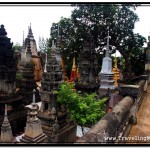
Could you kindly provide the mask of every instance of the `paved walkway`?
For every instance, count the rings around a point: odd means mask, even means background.
[[[137,124],[132,126],[132,128],[131,129],[128,137],[133,137],[133,140],[130,140],[126,143],[132,142],[130,143],[141,144],[150,144],[150,84],[148,87],[148,90],[145,96],[138,112],[137,113]]]

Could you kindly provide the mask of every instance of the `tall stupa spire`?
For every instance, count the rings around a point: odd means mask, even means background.
[[[31,27],[31,22],[30,25],[28,28],[28,38],[33,39],[34,39],[34,38]]]
[[[24,34],[24,30],[23,33],[23,42],[22,49],[25,50],[25,43]]]
[[[24,30],[23,32],[23,44],[24,42]]]
[[[14,138],[12,134],[12,130],[8,119],[7,112],[7,104],[5,104],[5,109],[4,120],[2,124],[1,131],[1,143],[10,143],[14,142]]]
[[[109,37],[110,39],[109,33],[109,29],[108,32],[108,36],[105,38],[107,38],[107,42],[106,51],[105,57],[110,57],[109,50]]]

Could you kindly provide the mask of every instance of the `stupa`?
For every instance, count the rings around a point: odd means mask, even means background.
[[[89,93],[96,92],[98,89],[99,85],[96,80],[98,72],[97,73],[98,66],[98,62],[97,57],[94,46],[94,42],[93,42],[91,37],[90,37],[84,42],[83,49],[79,56],[78,69],[79,67],[78,73],[80,76],[78,80],[75,84],[75,88],[78,90],[82,91],[84,94],[84,92]]]
[[[40,110],[38,114],[38,117],[41,121],[43,131],[48,138],[48,142],[53,143],[71,143],[75,142],[76,138],[76,126],[75,124],[71,122],[68,125],[67,118],[67,111],[65,107],[61,105],[61,107],[57,102],[57,94],[54,92],[59,89],[60,84],[63,82],[63,75],[61,67],[61,64],[57,61],[55,53],[56,49],[55,48],[54,41],[51,49],[51,53],[48,57],[46,69],[46,72],[43,73],[43,78],[41,82],[41,93],[40,91],[41,97],[42,105]]]
[[[4,109],[4,104],[7,104],[8,108],[9,120],[11,124],[13,133],[13,135],[21,131],[23,131],[24,127],[23,125],[24,121],[24,117],[26,114],[26,110],[25,110],[23,105],[22,104],[23,100],[23,96],[20,95],[20,90],[17,90],[16,87],[16,70],[17,64],[15,64],[14,53],[13,49],[12,48],[13,43],[10,42],[10,38],[6,37],[7,33],[5,30],[4,25],[1,25],[0,30],[0,124],[2,124],[3,120],[3,116],[5,108]],[[21,125],[19,122],[19,121],[23,123]]]
[[[105,57],[103,59],[102,64],[102,68],[99,74],[99,78],[100,82],[99,92],[100,96],[110,96],[111,94],[114,90],[115,89],[113,77],[114,77],[114,73],[112,71],[112,59],[110,57],[110,53],[109,46],[110,48],[109,41],[109,37],[110,39],[109,32],[108,30],[107,43]]]

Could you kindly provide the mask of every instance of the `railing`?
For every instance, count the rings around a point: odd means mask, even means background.
[[[142,102],[143,98],[144,95],[147,90],[148,81],[148,77],[147,75],[143,75],[133,80],[135,84],[136,85],[127,85],[123,84],[118,88],[119,92],[124,98],[118,103],[114,107],[111,112],[108,113],[96,124],[82,137],[78,140],[77,141],[76,143],[81,144],[95,144],[99,143],[103,144],[114,143],[123,143],[125,142],[119,139],[122,137],[127,136],[133,124],[136,124],[137,119],[136,118],[136,113],[138,110]]]

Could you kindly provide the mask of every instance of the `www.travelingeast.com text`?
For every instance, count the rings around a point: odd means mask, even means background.
[[[147,142],[145,141],[150,141],[150,136],[143,136],[145,137],[139,136],[135,136],[131,137],[116,137],[118,138],[114,137],[105,137],[105,140],[110,141],[117,141],[115,140],[124,141],[142,141]]]

